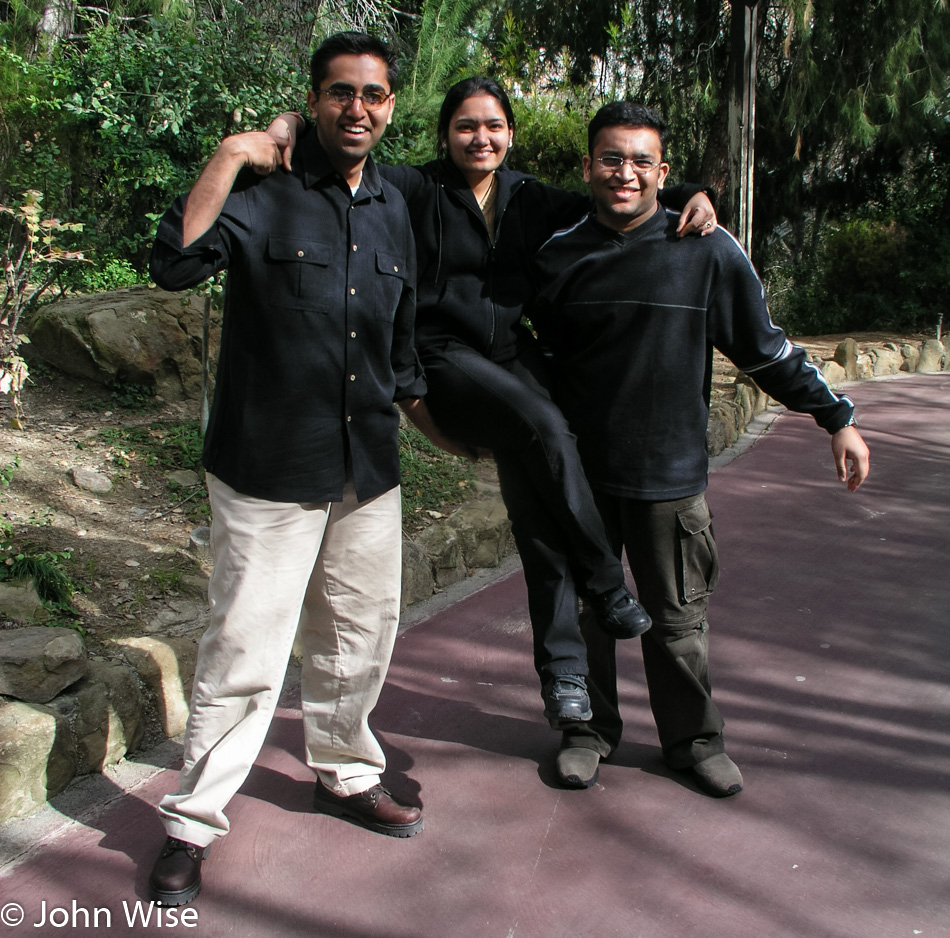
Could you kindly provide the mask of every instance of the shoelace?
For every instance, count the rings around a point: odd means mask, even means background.
[[[182,850],[193,859],[197,859],[198,855],[202,849],[190,843],[171,838],[168,841],[163,851],[163,857],[169,856],[173,853]]]
[[[577,690],[585,690],[585,683],[574,678],[570,677],[563,677],[555,679],[553,691],[557,695],[564,693],[572,693]]]

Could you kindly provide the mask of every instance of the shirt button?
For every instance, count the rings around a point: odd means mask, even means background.
[[[356,244],[353,244],[352,247],[352,251],[357,251],[357,249],[358,249]]]
[[[352,338],[356,338],[357,334],[356,331],[351,331],[350,333],[350,337]]]
[[[350,288],[350,295],[355,295],[356,291],[356,289],[354,288]]]
[[[394,272],[398,272],[399,269],[397,265],[396,267],[395,264],[393,268]]]
[[[352,382],[356,380],[356,378],[355,374],[351,374],[348,379]]]
[[[303,250],[298,250],[297,252],[297,256],[299,257],[303,257],[305,253]]]
[[[348,415],[346,418],[346,422],[351,422],[352,418],[352,417]]]

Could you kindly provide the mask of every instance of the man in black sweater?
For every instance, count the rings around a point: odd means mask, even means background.
[[[712,348],[716,346],[772,396],[794,411],[808,413],[830,434],[838,478],[854,492],[868,475],[868,449],[854,425],[852,402],[833,393],[806,356],[770,320],[761,283],[741,247],[726,230],[678,241],[675,235],[677,217],[657,204],[657,193],[670,169],[664,161],[667,127],[659,113],[628,101],[602,107],[590,124],[583,172],[595,200],[595,212],[572,228],[555,235],[537,254],[539,297],[531,319],[554,355],[558,400],[578,440],[582,460],[617,555],[625,548],[641,601],[655,624],[642,640],[645,674],[664,758],[671,768],[689,771],[703,790],[720,798],[742,791],[742,775],[723,747],[723,719],[712,700],[708,671],[707,605],[718,575],[717,555],[705,498],[708,468],[705,436],[708,423]],[[622,729],[618,700],[614,640],[587,628],[593,719],[565,730],[557,762],[558,778],[568,787],[587,788],[597,779],[599,761],[619,745]]]

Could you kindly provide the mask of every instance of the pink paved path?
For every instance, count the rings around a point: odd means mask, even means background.
[[[551,765],[558,738],[543,723],[531,664],[523,584],[518,572],[425,619],[400,636],[388,685],[374,720],[389,755],[388,785],[425,806],[426,831],[407,842],[384,837],[310,812],[311,773],[301,764],[299,711],[281,709],[258,765],[229,810],[233,828],[205,865],[203,892],[191,907],[197,924],[128,925],[123,906],[144,899],[147,873],[163,834],[152,807],[175,779],[165,770],[101,808],[85,824],[70,824],[0,878],[2,916],[24,909],[24,923],[0,928],[0,936],[84,934],[358,938],[894,938],[950,936],[950,694],[948,688],[950,605],[950,374],[862,384],[852,391],[872,454],[872,478],[852,497],[835,482],[827,438],[805,417],[783,415],[753,448],[713,476],[709,496],[725,569],[711,612],[713,683],[728,721],[729,750],[744,771],[747,791],[730,800],[711,800],[662,764],[645,696],[637,646],[625,646],[625,741],[590,791],[563,791],[553,782]],[[90,914],[90,927],[71,921],[72,901]],[[54,919],[36,928],[44,900]]]

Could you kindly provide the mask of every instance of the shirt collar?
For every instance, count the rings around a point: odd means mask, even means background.
[[[301,172],[305,187],[310,188],[330,177],[336,179],[340,176],[330,162],[325,150],[319,142],[316,130],[312,129],[299,142],[293,162],[295,171]],[[363,167],[360,187],[370,198],[383,196],[381,179],[372,157],[368,155]]]

